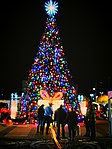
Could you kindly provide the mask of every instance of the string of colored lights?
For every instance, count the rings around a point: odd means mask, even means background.
[[[45,31],[41,39],[37,54],[36,55],[34,59],[34,63],[33,63],[30,71],[29,72],[28,80],[26,82],[26,87],[24,90],[25,92],[24,97],[21,101],[21,108],[23,112],[32,112],[32,113],[36,118],[37,112],[37,104],[39,99],[42,99],[40,95],[40,90],[46,90],[51,97],[55,92],[62,92],[63,94],[62,101],[63,99],[65,103],[71,103],[71,104],[75,101],[75,97],[76,91],[74,86],[71,85],[72,77],[68,68],[68,67],[63,48],[59,34],[59,30],[57,27],[56,20],[54,16],[56,14],[58,5],[55,1],[54,3],[50,0],[50,2],[49,3],[45,3],[46,10],[48,15],[49,15],[47,19]],[[54,8],[55,9],[51,11],[53,12],[48,11],[48,6],[49,8],[51,4]]]

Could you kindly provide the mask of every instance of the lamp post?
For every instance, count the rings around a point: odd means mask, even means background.
[[[111,106],[112,100],[112,91],[108,91],[108,114],[110,125],[110,134],[108,135],[112,136],[112,104]]]

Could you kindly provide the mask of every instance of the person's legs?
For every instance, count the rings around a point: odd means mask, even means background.
[[[42,135],[44,132],[45,123],[47,123],[47,117],[45,116],[43,120],[43,126],[41,128],[42,132],[41,130]]]
[[[75,137],[75,131],[73,127],[72,129],[72,139],[76,138]]]
[[[44,120],[42,118],[40,121],[40,134],[44,135],[43,134],[44,130]]]
[[[62,136],[64,139],[65,135],[65,131],[64,126],[65,126],[62,122],[61,126],[62,124]]]
[[[46,120],[47,125],[46,128],[46,133],[47,135],[49,130],[50,124],[50,119],[47,115]]]
[[[60,124],[61,123],[57,122],[57,139],[59,139],[60,135]]]
[[[72,132],[72,140],[75,140],[76,134],[77,124],[76,126],[72,126],[71,130]]]
[[[94,141],[96,136],[95,135],[96,131],[95,133],[96,129],[95,131],[95,122],[92,122],[91,125],[91,138],[90,136],[91,141]]]
[[[46,124],[46,134],[48,134],[48,121]]]
[[[68,124],[68,134],[70,141],[71,139],[71,128]]]
[[[86,125],[86,136],[89,137],[90,137],[90,129],[91,125],[89,121],[88,122]]]
[[[38,119],[37,129],[37,133],[39,133],[40,129],[39,131],[40,123],[40,119]]]

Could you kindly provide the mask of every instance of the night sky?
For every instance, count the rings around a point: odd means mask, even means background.
[[[58,12],[56,15],[57,25],[60,32],[60,36],[64,49],[65,54],[71,74],[73,77],[74,84],[78,84],[78,94],[89,94],[94,86],[100,87],[107,90],[112,90],[112,63],[111,59],[112,41],[112,28],[111,17],[112,19],[111,5],[109,1],[87,1],[82,0],[78,1],[68,0],[56,0],[59,4]],[[47,15],[44,8],[45,0],[32,0],[28,1],[24,0],[11,0],[9,1],[3,1],[0,5],[0,34],[1,38],[0,51],[0,94],[3,94],[7,99],[10,98],[10,93],[15,92],[21,95],[22,87],[22,80],[27,80],[28,74],[32,64],[34,62],[34,58],[38,50],[39,43],[42,35],[43,35],[46,25]]]

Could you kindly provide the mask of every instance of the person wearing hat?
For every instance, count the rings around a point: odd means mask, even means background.
[[[52,119],[53,111],[52,107],[53,103],[51,101],[48,106],[45,107],[44,112],[44,119],[43,130],[44,132],[44,127],[46,122],[47,123],[46,130],[46,134],[48,134],[50,123],[52,123]]]

